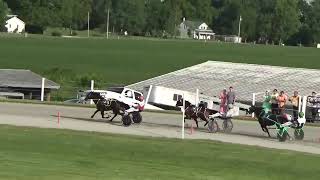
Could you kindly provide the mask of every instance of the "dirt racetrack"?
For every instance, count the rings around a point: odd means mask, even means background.
[[[46,128],[59,128],[86,131],[92,131],[125,134],[129,134],[158,137],[177,138],[181,138],[181,115],[143,112],[143,123],[140,125],[133,125],[129,127],[123,127],[120,122],[120,116],[111,123],[106,120],[102,119],[100,113],[97,113],[94,119],[90,118],[95,109],[90,108],[47,105],[31,104],[5,103],[0,103],[0,124],[4,124],[20,126],[28,126]],[[234,126],[233,130],[231,134],[225,134],[221,133],[211,134],[204,128],[197,129],[191,134],[190,128],[191,121],[186,121],[185,136],[186,139],[205,139],[240,144],[252,145],[271,148],[292,150],[296,151],[320,154],[320,128],[314,127],[305,127],[305,138],[303,141],[289,140],[283,143],[279,142],[275,137],[276,134],[274,130],[270,130],[273,138],[267,138],[267,136],[260,128],[257,122],[253,121],[247,121],[233,120]],[[60,124],[57,123],[57,115],[59,111],[61,115]],[[198,126],[203,127],[203,122]],[[292,129],[289,134],[293,134]]]

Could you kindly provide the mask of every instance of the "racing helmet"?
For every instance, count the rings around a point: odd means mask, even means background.
[[[125,96],[128,97],[132,97],[132,92],[129,90],[125,92]]]
[[[298,118],[303,118],[304,117],[304,113],[303,112],[299,112],[298,116],[300,117]]]

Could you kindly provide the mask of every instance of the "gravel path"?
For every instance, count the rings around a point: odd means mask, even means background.
[[[20,126],[28,126],[46,128],[57,128],[90,131],[105,132],[123,134],[131,134],[145,136],[176,138],[181,138],[181,115],[143,112],[143,123],[140,125],[133,125],[129,127],[123,127],[120,122],[120,117],[116,118],[112,123],[102,119],[98,112],[94,119],[89,118],[94,111],[92,108],[71,107],[47,105],[29,104],[6,103],[0,103],[0,124],[4,124]],[[185,136],[186,139],[206,139],[232,143],[252,145],[271,148],[292,150],[311,153],[320,154],[320,128],[314,127],[305,127],[305,141],[298,141],[290,140],[284,143],[280,143],[275,137],[275,131],[271,129],[271,133],[274,138],[267,138],[266,134],[262,132],[257,122],[233,120],[234,124],[234,128],[232,134],[226,134],[220,133],[212,134],[208,133],[206,129],[202,128],[196,130],[191,134],[190,128],[191,121],[186,121]],[[57,114],[59,111],[61,115],[60,124],[57,123]],[[203,127],[203,123],[199,123],[200,127]]]

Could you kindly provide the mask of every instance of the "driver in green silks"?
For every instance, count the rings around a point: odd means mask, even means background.
[[[262,110],[263,116],[261,117],[266,118],[271,112],[272,107],[271,104],[271,96],[269,91],[266,91],[264,96],[263,105],[262,103],[263,112]]]

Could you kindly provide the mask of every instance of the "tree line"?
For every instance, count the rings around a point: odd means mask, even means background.
[[[238,25],[240,17],[242,17],[241,26],[241,36],[243,40],[248,42],[271,43],[284,43],[294,45],[300,44],[307,45],[312,45],[320,41],[320,0],[312,0],[307,2],[306,0],[0,0],[0,22],[3,23],[6,14],[16,14],[29,25],[45,29],[48,27],[61,27],[71,29],[84,30],[87,26],[87,14],[90,13],[91,20],[90,27],[105,32],[107,31],[108,13],[109,15],[109,31],[118,33],[126,31],[131,35],[161,37],[165,34],[172,37],[178,36],[177,26],[179,25],[184,17],[189,20],[206,22],[216,34],[223,35],[236,35],[238,32]]]

